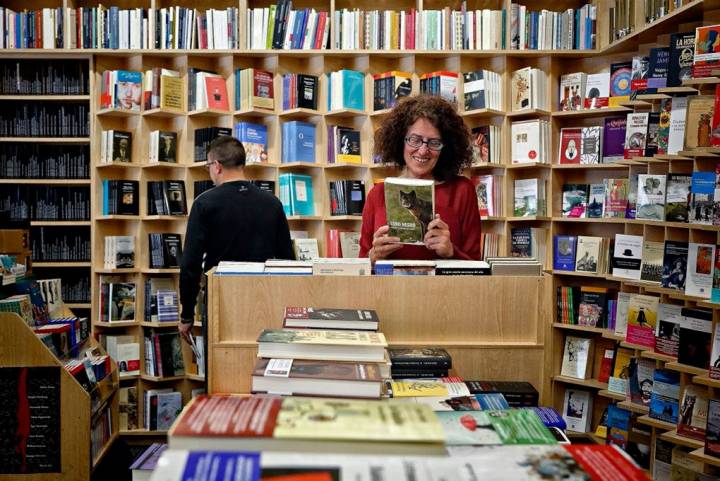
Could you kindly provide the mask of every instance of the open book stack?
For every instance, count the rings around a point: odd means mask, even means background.
[[[376,311],[364,309],[317,309],[309,307],[287,307],[285,311],[284,329],[265,329],[258,338],[258,360],[253,373],[252,390],[257,393],[271,393],[293,395],[315,395],[380,399],[383,395],[383,380],[389,378],[390,373],[386,341],[382,333],[377,333],[379,321]]]

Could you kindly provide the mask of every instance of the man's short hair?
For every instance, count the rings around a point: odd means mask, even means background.
[[[230,136],[220,136],[211,142],[208,149],[208,159],[212,153],[214,159],[225,167],[230,168],[234,168],[244,166],[246,161],[246,154],[242,143],[235,138]]]

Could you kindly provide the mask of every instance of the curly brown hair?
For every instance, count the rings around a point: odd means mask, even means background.
[[[401,99],[396,106],[385,119],[380,127],[375,133],[374,154],[387,163],[394,163],[401,168],[405,166],[404,155],[404,140],[408,130],[417,120],[423,118],[427,120],[440,132],[443,144],[443,148],[433,171],[433,177],[439,181],[446,181],[461,173],[462,169],[472,164],[472,148],[468,128],[451,103],[437,96],[427,95],[419,95]]]

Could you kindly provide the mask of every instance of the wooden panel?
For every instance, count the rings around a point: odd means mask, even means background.
[[[380,318],[380,331],[385,334],[390,345],[433,345],[445,347],[452,356],[457,374],[467,379],[508,380],[523,380],[531,382],[541,394],[541,400],[549,391],[549,378],[545,374],[545,332],[550,326],[549,277],[403,277],[265,276],[261,277],[210,276],[209,329],[210,347],[209,392],[250,392],[251,372],[255,362],[255,342],[260,331],[267,327],[281,328],[284,306],[320,306],[376,309]]]
[[[0,323],[3,327],[0,331],[0,367],[56,367],[61,370],[60,376],[61,452],[61,479],[71,481],[76,480],[80,481],[89,479],[90,434],[89,430],[90,404],[89,398],[81,386],[63,369],[62,365],[55,357],[37,338],[33,332],[18,315],[7,313],[0,313]],[[21,476],[24,481],[48,481],[58,479],[58,473],[53,474],[35,474]],[[0,475],[0,479],[15,480],[20,478],[16,475]]]

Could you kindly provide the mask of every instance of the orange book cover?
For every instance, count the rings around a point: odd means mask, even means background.
[[[208,106],[209,109],[216,109],[228,111],[229,109],[229,103],[227,89],[225,79],[221,77],[211,77],[209,76],[205,78]]]
[[[271,396],[254,396],[250,397],[231,395],[201,395],[192,400],[182,412],[171,429],[170,436],[178,436],[201,437],[209,436],[218,437],[272,437],[283,398]]]

